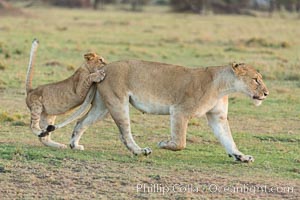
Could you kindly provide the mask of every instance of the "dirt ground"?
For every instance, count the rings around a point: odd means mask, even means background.
[[[114,161],[96,162],[91,162],[63,159],[59,168],[55,162],[51,166],[42,164],[17,162],[13,165],[0,169],[0,189],[1,199],[90,199],[292,199],[296,200],[300,198],[299,187],[299,181],[288,181],[284,180],[275,182],[271,179],[260,179],[256,177],[254,182],[246,173],[243,177],[228,177],[228,175],[220,173],[211,174],[200,169],[202,168],[190,170],[166,169],[162,169],[154,167],[150,163],[136,164],[122,163]]]

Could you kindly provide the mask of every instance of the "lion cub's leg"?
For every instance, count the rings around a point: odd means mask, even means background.
[[[59,143],[56,142],[51,139],[51,134],[50,132],[46,134],[48,135],[42,136],[44,137],[39,137],[39,140],[46,146],[58,148],[66,148],[67,146],[63,144]],[[53,125],[55,121],[56,117],[57,116],[52,115],[48,115],[42,112],[40,122],[40,128],[41,126],[44,130],[48,125]]]
[[[184,149],[186,146],[186,134],[188,121],[188,117],[181,113],[177,113],[175,114],[171,114],[171,140],[167,141],[161,141],[158,145],[160,148],[167,149],[175,151]]]
[[[35,135],[39,136],[43,131],[40,127],[41,115],[43,111],[43,107],[42,103],[38,100],[37,100],[33,102],[32,103],[30,107],[31,117],[31,122],[30,126],[32,131]]]
[[[100,81],[104,80],[105,76],[105,73],[103,69],[99,69],[101,70],[97,70],[96,72],[92,73],[88,76],[90,76],[92,82],[102,82]]]
[[[57,148],[61,148],[64,149],[68,147],[64,144],[59,143],[52,140],[51,137],[51,133],[48,133],[50,134],[43,137],[39,137],[40,142],[41,142],[46,146]]]
[[[224,97],[223,99],[219,100],[216,106],[206,114],[208,122],[211,128],[212,128],[215,135],[219,140],[222,145],[224,146],[226,151],[230,157],[234,157],[236,161],[249,162],[253,162],[254,160],[253,156],[247,155],[245,155],[238,150],[234,141],[232,137],[229,125],[227,118],[228,104],[228,97]]]
[[[135,142],[132,136],[131,131],[130,123],[129,108],[129,103],[127,99],[122,102],[118,101],[112,102],[111,102],[107,105],[111,115],[118,127],[120,132],[120,138],[121,140],[124,144],[133,154],[138,155],[142,154],[147,156],[147,155],[151,154],[152,150],[148,147],[144,148],[140,148]]]
[[[97,83],[102,81],[105,77],[105,75],[104,70],[97,70],[99,71],[90,74],[84,79],[82,83],[79,83],[77,89],[76,87],[76,92],[79,96],[81,99],[85,99],[86,96],[89,90],[93,83]]]

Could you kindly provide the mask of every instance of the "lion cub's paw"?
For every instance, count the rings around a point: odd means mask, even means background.
[[[99,82],[103,80],[104,80],[106,74],[105,74],[104,70],[97,70],[96,75],[97,73],[97,78],[95,82]]]
[[[255,160],[253,156],[249,155],[239,155],[233,154],[233,155],[235,159],[235,161],[246,162],[247,163],[254,162],[254,160]]]
[[[75,145],[70,144],[70,148],[74,150],[79,150],[83,151],[84,150],[84,146],[83,145],[79,145],[73,146]]]
[[[59,144],[58,147],[58,148],[65,149],[67,148],[67,145],[63,144]]]

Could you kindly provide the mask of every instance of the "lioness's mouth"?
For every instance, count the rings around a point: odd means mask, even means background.
[[[260,100],[261,101],[265,99],[265,97],[253,96],[252,98],[256,100]]]

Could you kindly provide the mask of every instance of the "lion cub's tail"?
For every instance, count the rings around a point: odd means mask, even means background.
[[[32,42],[32,46],[31,48],[29,62],[27,71],[26,84],[26,93],[28,94],[29,91],[32,90],[32,84],[33,72],[33,68],[34,60],[36,55],[36,51],[38,47],[39,41],[36,39],[35,38]]]

